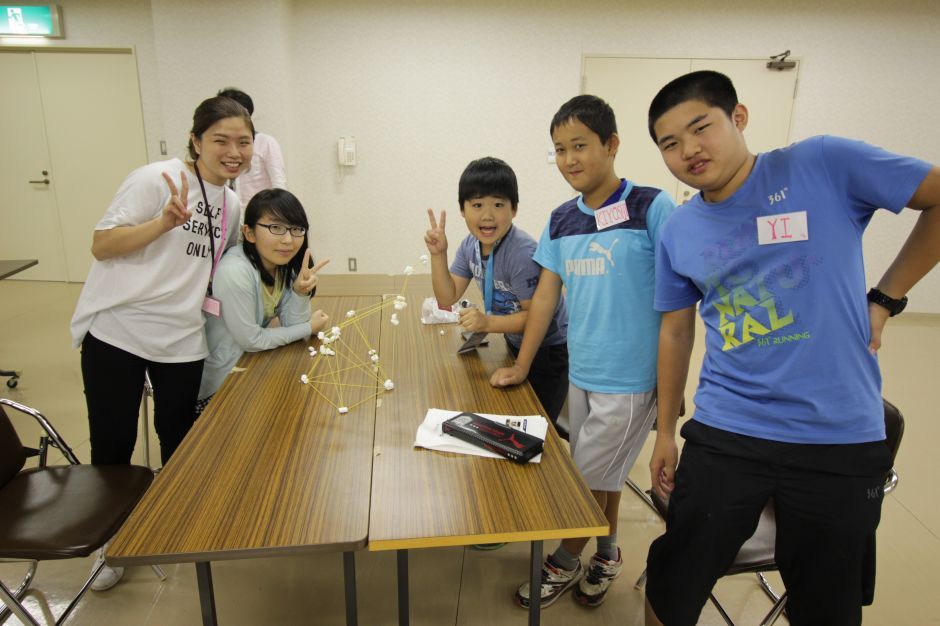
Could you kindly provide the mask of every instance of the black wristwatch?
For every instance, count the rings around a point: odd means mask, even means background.
[[[868,302],[874,303],[888,310],[891,317],[901,313],[905,308],[909,299],[905,296],[899,299],[895,299],[888,296],[876,288],[872,288],[867,295]]]

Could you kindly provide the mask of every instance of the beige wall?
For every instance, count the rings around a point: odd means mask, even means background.
[[[794,141],[819,133],[844,134],[940,163],[940,129],[934,114],[940,95],[935,59],[940,58],[940,5],[931,0],[791,1],[779,6],[744,2],[713,3],[700,11],[684,0],[584,1],[577,3],[525,0],[510,3],[487,0],[393,2],[206,0],[63,0],[67,39],[54,45],[132,45],[137,48],[150,159],[159,159],[158,142],[165,138],[173,154],[182,155],[194,105],[224,85],[237,84],[255,97],[257,126],[279,138],[286,152],[290,185],[311,213],[317,255],[334,259],[330,272],[345,272],[345,257],[356,256],[362,273],[397,273],[423,252],[422,236],[427,206],[456,212],[456,180],[467,161],[488,154],[505,158],[519,174],[521,198],[518,224],[537,237],[550,210],[571,193],[544,154],[550,147],[547,128],[554,109],[579,90],[582,53],[661,56],[760,57],[790,49],[803,61],[791,132]],[[871,283],[886,268],[914,219],[878,215],[866,239]],[[339,183],[334,142],[339,135],[357,136],[360,162]],[[940,271],[911,293],[911,310],[940,313]],[[455,218],[449,230],[455,243],[467,231]]]

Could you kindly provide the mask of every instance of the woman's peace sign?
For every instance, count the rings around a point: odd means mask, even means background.
[[[192,212],[188,210],[188,196],[189,190],[188,181],[185,172],[180,172],[181,188],[178,190],[171,177],[166,171],[161,173],[169,188],[171,193],[170,198],[167,204],[163,209],[161,219],[164,228],[168,231],[184,224],[192,217]]]
[[[319,278],[317,274],[330,260],[326,259],[310,267],[311,255],[309,247],[305,252],[302,262],[300,271],[293,284],[293,290],[300,295],[308,295],[316,286]]]

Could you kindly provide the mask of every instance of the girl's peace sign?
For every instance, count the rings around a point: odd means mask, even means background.
[[[167,204],[163,209],[161,217],[161,221],[164,227],[167,231],[171,230],[186,223],[192,216],[192,212],[188,210],[188,195],[189,189],[187,177],[184,172],[180,172],[181,186],[179,191],[168,173],[164,171],[162,175],[170,190],[171,194],[170,198]]]
[[[446,254],[448,245],[445,232],[446,216],[446,211],[442,210],[440,214],[440,219],[439,224],[435,216],[432,208],[427,209],[429,218],[430,226],[425,235],[425,241],[430,254],[435,255]]]
[[[311,255],[309,247],[305,252],[301,265],[301,269],[298,274],[293,284],[293,290],[300,295],[308,295],[314,288],[317,284],[319,278],[317,274],[330,260],[326,259],[310,267]]]

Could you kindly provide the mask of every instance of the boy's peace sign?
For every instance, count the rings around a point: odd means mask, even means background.
[[[440,219],[439,223],[435,216],[432,208],[427,209],[429,219],[430,227],[426,232],[424,240],[431,255],[435,255],[446,254],[448,245],[445,232],[446,216],[446,211],[442,210],[440,214]]]
[[[187,223],[192,216],[192,212],[188,210],[188,196],[189,190],[188,181],[185,172],[180,172],[181,186],[179,191],[168,173],[164,171],[162,175],[170,189],[171,195],[167,204],[163,209],[161,217],[161,221],[164,227],[168,231]]]
[[[293,290],[300,295],[308,295],[316,286],[319,278],[317,274],[330,260],[326,259],[310,267],[311,255],[309,247],[305,252],[302,262],[300,271],[293,284]]]

